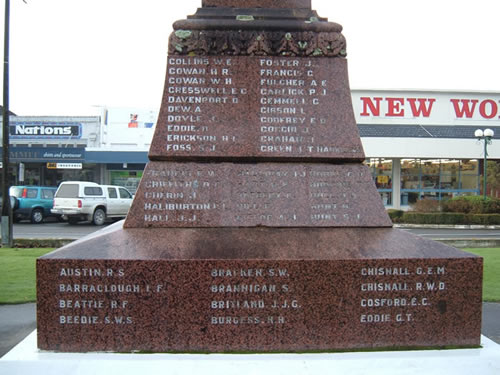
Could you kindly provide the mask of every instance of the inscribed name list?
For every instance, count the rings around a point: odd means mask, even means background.
[[[348,160],[363,160],[364,156],[353,112],[347,77],[346,61],[342,59],[321,58],[259,57],[169,57],[166,82],[162,106],[150,154],[152,161],[177,157],[217,157],[334,158]]]
[[[174,262],[160,261],[137,263],[122,261],[94,261],[83,263],[73,260],[51,260],[39,265],[39,272],[43,272],[50,281],[51,288],[43,288],[39,292],[45,302],[39,327],[39,346],[44,349],[56,347],[60,350],[78,351],[81,346],[95,350],[132,350],[201,350],[209,347],[213,350],[293,350],[368,347],[374,336],[380,345],[421,345],[425,342],[443,344],[447,339],[444,332],[450,332],[471,305],[481,299],[480,278],[472,279],[477,288],[461,289],[464,269],[477,270],[480,265],[471,258],[423,260],[369,260],[365,262],[342,260],[290,261],[242,260],[178,261]],[[475,342],[469,338],[471,324],[466,324],[457,331],[456,341],[469,345]],[[480,302],[471,310],[480,315]],[[101,340],[95,338],[103,334],[111,339]],[[298,338],[307,337],[304,345]],[[67,340],[78,335],[80,340]]]
[[[239,164],[227,163],[188,163],[150,162],[146,168],[132,208],[124,227],[211,227],[215,226],[236,227],[268,226],[275,227],[294,227],[301,226],[324,227],[346,227],[350,226],[387,227],[392,225],[384,210],[378,194],[374,188],[369,169],[362,165],[302,164],[282,163]]]

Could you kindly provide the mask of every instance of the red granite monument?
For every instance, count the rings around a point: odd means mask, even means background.
[[[308,0],[205,0],[194,15],[176,23],[170,39],[165,90],[148,163],[127,219],[37,260],[37,313],[39,349],[75,352],[99,351],[210,352],[295,352],[377,348],[472,347],[480,344],[482,286],[482,258],[392,228],[369,171],[362,163],[365,158],[353,113],[348,81],[345,43],[341,26],[318,16]]]

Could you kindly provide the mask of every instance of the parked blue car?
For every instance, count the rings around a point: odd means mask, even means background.
[[[46,217],[53,216],[61,216],[52,214],[51,210],[53,206],[54,195],[57,190],[57,187],[29,186],[11,186],[9,193],[11,197],[11,203],[13,211],[13,217],[14,223],[24,219],[27,219],[36,224],[41,223]]]

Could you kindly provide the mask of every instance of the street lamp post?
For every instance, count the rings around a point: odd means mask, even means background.
[[[13,231],[12,224],[12,210],[10,205],[9,186],[9,178],[8,174],[9,166],[9,40],[10,18],[10,0],[5,0],[5,13],[4,36],[3,91],[3,140],[2,145],[3,149],[2,158],[2,206],[1,215],[2,219],[1,224],[1,232],[2,238],[1,242],[3,246],[12,247],[13,242],[12,235]]]
[[[485,129],[484,131],[481,129],[477,129],[474,134],[476,138],[480,141],[484,141],[484,159],[483,168],[484,166],[483,173],[483,197],[485,201],[486,199],[487,179],[487,155],[488,157],[487,148],[488,144],[491,144],[492,140],[494,136],[494,131],[491,129]]]

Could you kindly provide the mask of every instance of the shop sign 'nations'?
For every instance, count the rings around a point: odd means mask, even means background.
[[[26,122],[12,122],[10,126],[10,136],[14,138],[21,138],[25,139],[29,138],[33,139],[46,138],[71,139],[76,139],[81,138],[82,126],[80,123],[72,123],[66,122],[62,123],[52,122],[34,122],[30,123]]]

